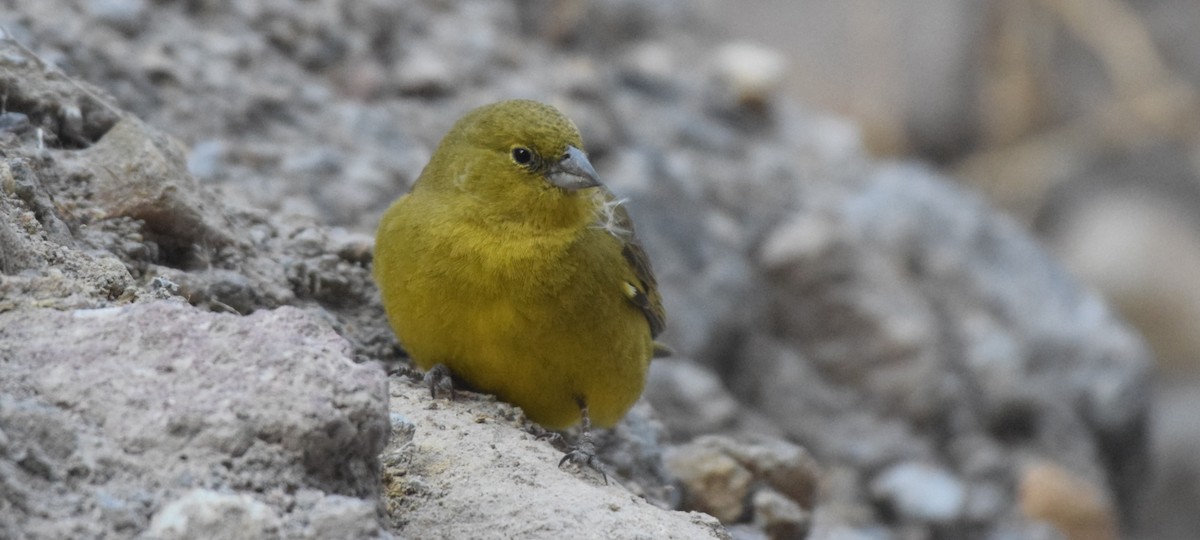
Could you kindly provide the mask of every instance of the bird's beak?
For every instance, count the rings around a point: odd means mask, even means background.
[[[573,146],[568,146],[566,152],[560,160],[551,166],[546,176],[551,184],[567,191],[575,191],[581,189],[599,186],[600,182],[598,175],[583,151]]]

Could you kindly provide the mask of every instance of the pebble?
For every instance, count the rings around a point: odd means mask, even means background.
[[[131,34],[137,32],[142,25],[144,20],[147,6],[145,0],[88,0],[85,7],[89,15],[123,32]]]
[[[762,105],[768,103],[781,86],[786,74],[786,60],[782,54],[770,48],[750,42],[731,42],[720,46],[714,53],[712,64],[713,76],[718,84],[724,87],[726,95],[733,98],[738,105]]]
[[[892,466],[874,478],[870,485],[871,494],[876,498],[889,503],[899,515],[908,520],[947,523],[959,518],[963,511],[966,495],[965,485],[950,472],[940,467],[922,463],[908,462]]]

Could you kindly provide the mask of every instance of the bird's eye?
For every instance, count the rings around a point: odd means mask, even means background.
[[[521,165],[529,164],[533,159],[533,155],[532,151],[524,147],[514,147],[511,152],[512,157],[515,162]]]

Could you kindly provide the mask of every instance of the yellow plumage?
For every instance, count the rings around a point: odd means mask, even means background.
[[[634,238],[626,212],[598,182],[583,153],[578,129],[552,106],[517,99],[482,107],[467,114],[447,133],[410,193],[397,200],[384,214],[377,234],[374,271],[392,327],[416,364],[426,370],[440,363],[475,389],[491,393],[522,408],[531,419],[548,428],[564,428],[578,421],[584,405],[597,425],[610,426],[617,423],[642,392],[649,362],[657,347],[652,338],[663,328],[664,314],[648,262]]]

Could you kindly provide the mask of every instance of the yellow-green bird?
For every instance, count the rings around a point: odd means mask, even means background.
[[[463,116],[445,136],[410,192],[393,203],[381,220],[375,244],[374,272],[390,322],[405,349],[418,366],[435,374],[447,370],[474,389],[491,393],[522,408],[530,419],[550,429],[561,429],[581,421],[608,427],[618,422],[641,394],[651,357],[665,349],[653,340],[665,325],[665,314],[648,259],[636,240],[630,219],[621,204],[603,186],[585,154],[578,128],[556,108],[535,101],[513,100],[480,107]]]

